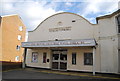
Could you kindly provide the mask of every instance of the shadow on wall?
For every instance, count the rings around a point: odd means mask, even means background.
[[[22,62],[12,62],[4,61],[0,61],[0,66],[2,67],[2,71],[13,69],[22,68]]]

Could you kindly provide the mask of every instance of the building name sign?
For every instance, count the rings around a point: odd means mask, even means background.
[[[41,42],[24,42],[22,43],[22,47],[66,47],[69,46],[67,47],[72,46],[95,46],[95,41],[93,40],[89,40],[91,41],[55,41]]]
[[[49,32],[53,32],[66,31],[71,31],[71,27],[70,26],[68,27],[64,27],[52,28],[49,29]]]

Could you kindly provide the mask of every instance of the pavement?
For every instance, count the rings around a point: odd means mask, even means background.
[[[27,69],[16,69],[5,71],[2,72],[2,79],[109,79],[120,80],[120,76],[119,75],[107,74],[97,74],[94,76],[93,77],[92,73],[88,73],[74,72],[60,71],[51,70],[39,69],[29,68],[25,68]]]

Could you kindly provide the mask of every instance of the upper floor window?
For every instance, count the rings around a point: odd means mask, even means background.
[[[117,18],[118,28],[118,33],[120,33],[120,14]]]
[[[19,26],[19,31],[22,31],[23,29],[23,27],[21,26]]]
[[[16,56],[15,59],[16,62],[19,61],[19,56]]]
[[[21,40],[22,38],[22,36],[20,35],[18,35],[18,40]]]
[[[18,50],[20,50],[20,45],[17,45],[16,48]]]

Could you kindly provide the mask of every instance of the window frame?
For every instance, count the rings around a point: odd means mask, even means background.
[[[47,63],[47,52],[43,52],[43,63]]]
[[[38,63],[38,52],[32,52],[31,63]],[[32,57],[35,56],[34,58]],[[36,57],[36,61],[35,59]],[[34,59],[34,60],[33,61],[33,59]]]
[[[84,65],[89,65],[93,66],[93,53],[91,52],[85,52],[84,55]],[[89,63],[85,63],[87,62],[87,58],[90,62]],[[87,54],[91,54],[92,55],[87,55]],[[89,56],[91,57],[88,57]]]
[[[23,26],[19,26],[19,31],[23,31]]]
[[[77,54],[78,53],[74,52],[72,54],[72,65],[76,65],[76,58]],[[75,60],[74,61],[74,59],[75,59]]]
[[[22,40],[22,36],[20,35],[18,35],[18,39],[19,41]]]

